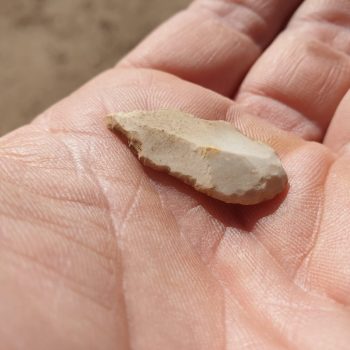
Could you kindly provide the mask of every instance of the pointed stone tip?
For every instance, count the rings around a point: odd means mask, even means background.
[[[229,123],[224,121],[208,121],[180,111],[162,109],[158,111],[140,111],[112,114],[106,117],[106,121],[108,128],[119,132],[128,138],[129,144],[137,154],[138,158],[146,165],[158,170],[164,171],[190,185],[199,191],[224,202],[247,205],[256,204],[274,198],[286,188],[288,182],[287,175],[277,154],[271,147],[263,143],[252,140],[242,134]]]

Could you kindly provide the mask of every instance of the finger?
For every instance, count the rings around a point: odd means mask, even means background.
[[[324,140],[324,144],[333,150],[341,153],[343,149],[350,141],[350,92],[349,90],[341,102],[334,116],[328,129]]]
[[[126,67],[142,67],[155,69],[168,72],[195,83],[211,89],[224,95],[231,96],[238,86],[245,74],[260,54],[278,32],[301,0],[280,1],[276,0],[215,0],[197,0],[185,11],[171,19],[152,34],[123,60],[119,65]]]
[[[307,0],[299,9],[291,21],[288,27],[263,55],[254,66],[243,83],[237,97],[237,101],[248,107],[250,111],[272,122],[280,128],[293,132],[307,139],[321,140],[335,111],[341,99],[350,87],[350,38],[348,34],[350,23],[350,2],[346,0],[332,1]]]

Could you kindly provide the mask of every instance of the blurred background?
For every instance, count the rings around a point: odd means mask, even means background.
[[[114,65],[121,57],[135,46],[138,42],[161,22],[189,4],[191,0],[0,0],[0,136],[26,123],[53,103],[65,96],[92,77],[105,69]]]

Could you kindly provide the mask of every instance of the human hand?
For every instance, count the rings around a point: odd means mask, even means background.
[[[350,215],[350,93],[350,41],[348,33],[350,22],[350,4],[348,0],[306,0],[294,14],[285,31],[280,30],[302,1],[271,0],[221,1],[200,0],[162,26],[113,69],[104,73],[41,115],[32,123],[0,139],[0,349],[262,349],[350,349],[350,241],[349,237]],[[289,191],[273,201],[250,207],[226,205],[198,193],[170,177],[143,168],[121,140],[105,128],[104,117],[111,112],[162,108],[177,108],[202,117],[230,121],[247,135],[270,144],[280,155],[289,178]]]

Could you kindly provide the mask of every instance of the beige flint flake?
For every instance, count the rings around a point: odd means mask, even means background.
[[[274,197],[285,189],[287,182],[287,176],[278,157],[272,148],[264,144],[252,140],[238,132],[230,123],[222,121],[210,121],[197,118],[189,114],[174,110],[159,110],[157,111],[136,111],[128,113],[117,113],[106,118],[108,126],[126,136],[129,142],[129,146],[137,153],[138,157],[144,164],[156,169],[165,171],[192,186],[197,190],[226,203],[256,204]]]

